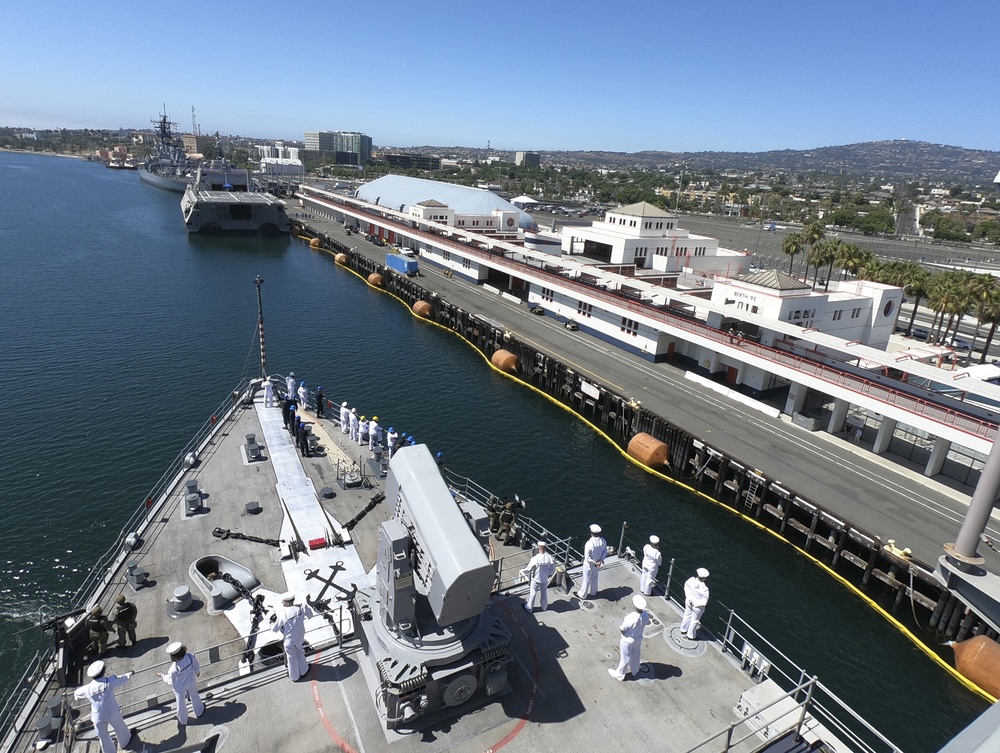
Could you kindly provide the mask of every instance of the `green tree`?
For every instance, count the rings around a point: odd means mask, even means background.
[[[781,252],[789,256],[789,267],[788,274],[792,275],[792,267],[795,256],[802,252],[805,246],[805,241],[804,236],[800,233],[789,233],[782,239]]]

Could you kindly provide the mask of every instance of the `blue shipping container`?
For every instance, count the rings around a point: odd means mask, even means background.
[[[409,276],[416,276],[418,271],[418,263],[416,258],[404,256],[394,253],[389,253],[386,257],[386,265],[391,269],[401,274]]]

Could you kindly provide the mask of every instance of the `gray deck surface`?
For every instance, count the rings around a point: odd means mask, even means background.
[[[955,540],[973,490],[944,478],[928,479],[915,464],[894,456],[881,457],[839,435],[808,431],[792,424],[787,416],[772,418],[718,394],[699,388],[684,378],[684,370],[666,363],[654,364],[585,333],[568,331],[555,318],[532,315],[525,305],[516,305],[455,276],[446,279],[437,268],[421,261],[419,283],[467,311],[474,311],[505,324],[521,339],[572,365],[581,373],[640,401],[644,407],[724,452],[775,478],[778,482],[885,540],[894,539],[898,548],[910,547],[914,556],[932,565],[943,552],[941,544]],[[362,235],[346,236],[342,224],[311,216],[306,222],[376,261],[384,261],[385,250],[367,242]],[[1000,556],[983,545],[979,551],[992,571],[1000,571]],[[987,533],[1000,542],[1000,513],[995,511]]]
[[[521,593],[499,594],[492,603],[511,631],[510,691],[490,704],[469,703],[461,715],[404,736],[388,737],[379,721],[361,665],[367,661],[356,638],[309,655],[312,666],[307,679],[292,684],[280,663],[241,677],[235,673],[242,642],[206,650],[238,637],[226,615],[210,615],[203,602],[191,613],[179,618],[165,603],[177,585],[188,585],[200,603],[205,600],[188,575],[188,564],[205,553],[223,554],[251,568],[266,589],[281,592],[286,587],[276,549],[260,544],[212,537],[215,526],[264,537],[277,537],[283,520],[276,490],[283,480],[277,476],[295,448],[279,439],[264,449],[267,461],[245,464],[240,447],[247,433],[263,436],[257,412],[266,411],[259,399],[254,408],[240,408],[190,474],[205,492],[203,512],[189,518],[181,514],[182,496],[177,493],[135,557],[156,584],[132,595],[139,609],[139,646],[121,650],[113,646],[106,657],[110,672],[136,671],[136,676],[118,695],[128,722],[148,750],[163,750],[203,740],[219,727],[229,751],[326,751],[337,748],[360,751],[482,751],[505,744],[510,751],[617,749],[689,749],[734,720],[733,705],[753,682],[711,643],[700,656],[686,655],[670,648],[671,629],[680,621],[675,607],[661,598],[651,598],[649,610],[654,619],[643,641],[641,678],[618,683],[606,673],[618,660],[618,627],[639,584],[635,566],[612,558],[601,574],[599,599],[585,602],[552,588],[547,612],[524,613]],[[172,640],[183,640],[202,662],[202,698],[211,695],[205,714],[182,729],[176,724],[171,690],[154,676],[167,663],[163,648]],[[313,420],[326,455],[304,460],[302,466],[317,489],[332,485],[337,496],[323,504],[343,523],[365,505],[377,489],[343,490],[335,483],[337,459],[360,455],[356,447],[346,446],[334,422]],[[382,504],[353,531],[367,568],[372,566],[378,525],[391,510]],[[73,750],[91,752],[99,749],[92,729],[84,732]],[[257,516],[245,515],[243,504],[252,499],[259,500],[264,510]],[[154,693],[170,703],[149,708],[146,699]],[[114,586],[100,601],[108,606],[122,586]],[[309,594],[315,595],[320,585],[310,580]]]

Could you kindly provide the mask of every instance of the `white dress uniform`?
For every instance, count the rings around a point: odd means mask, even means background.
[[[303,381],[298,388],[297,393],[299,399],[299,403],[303,411],[303,412],[307,409],[309,393]]]
[[[546,551],[541,551],[543,547],[539,546],[540,551],[531,558],[525,569],[529,576],[529,594],[527,602],[524,607],[527,612],[532,612],[536,595],[540,590],[540,605],[541,611],[546,611],[548,604],[547,587],[556,569],[556,564],[552,556]]]
[[[684,587],[685,593],[685,610],[680,630],[685,633],[690,640],[695,640],[700,620],[709,600],[709,587],[703,582],[709,575],[708,569],[698,568],[697,576],[693,576],[686,580]]]
[[[263,384],[264,390],[264,403],[265,407],[272,407],[274,404],[274,394],[273,385],[270,379],[266,379]]]
[[[305,637],[305,620],[316,615],[309,605],[283,604],[277,611],[278,618],[272,627],[272,631],[283,633],[283,645],[287,660],[288,677],[293,681],[297,681],[309,671],[309,665],[304,652],[303,644]]]
[[[286,386],[286,392],[288,397],[295,397],[295,385],[294,374],[293,372],[288,375],[285,380]]]
[[[391,426],[386,436],[390,459],[395,452],[398,441],[398,433],[392,430]]]
[[[91,716],[100,744],[102,753],[113,753],[117,750],[115,742],[111,738],[108,727],[113,728],[120,747],[124,748],[131,743],[131,733],[124,721],[115,694],[115,688],[128,682],[134,674],[130,672],[124,675],[111,675],[92,680],[89,684],[76,689],[73,696],[77,699],[87,699],[91,705]]]
[[[658,570],[662,562],[662,554],[654,544],[658,544],[660,540],[656,537],[651,537],[650,542],[644,546],[642,564],[641,562],[642,573],[640,581],[640,590],[647,596],[651,595],[652,588],[655,583]],[[656,539],[655,543],[652,539]]]
[[[372,450],[376,444],[381,444],[382,435],[382,431],[376,420],[372,419],[369,423],[369,450]]]
[[[353,441],[357,441],[359,433],[359,418],[355,409],[352,408],[349,418],[350,426],[350,439]]]
[[[593,525],[591,529],[592,536],[585,545],[582,578],[580,588],[577,595],[582,599],[596,597],[598,589],[598,578],[599,570],[607,556],[607,545],[605,539],[599,535],[601,530],[599,526]]]
[[[359,426],[357,440],[361,446],[368,443],[369,439],[369,423],[367,419],[363,419],[359,422]]]
[[[340,415],[341,432],[345,434],[349,433],[350,427],[350,417],[351,413],[347,405],[346,400],[341,404]]]
[[[639,596],[635,596],[632,603],[636,608],[625,617],[620,627],[621,636],[620,643],[620,661],[617,669],[608,669],[610,675],[620,681],[625,679],[626,673],[637,676],[640,669],[640,654],[644,628],[649,622],[649,616],[645,609],[646,600]]]
[[[163,677],[164,682],[172,687],[177,705],[177,716],[179,724],[186,725],[188,721],[187,702],[189,698],[192,706],[192,713],[195,718],[201,716],[205,708],[197,689],[197,678],[200,673],[200,666],[196,657],[190,653],[186,653],[183,657],[173,662]]]

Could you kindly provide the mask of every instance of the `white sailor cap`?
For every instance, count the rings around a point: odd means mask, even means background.
[[[351,408],[351,412],[352,414],[356,414],[357,413],[357,409],[355,408]]]
[[[343,401],[342,403],[342,407],[347,407],[348,404],[347,401]]]
[[[166,653],[171,656],[172,656],[180,652],[184,645],[179,641],[175,641],[166,646]]]
[[[635,608],[639,610],[645,609],[647,604],[646,599],[642,596],[637,594],[632,597],[632,603]]]
[[[282,594],[281,597],[282,602],[295,602],[295,594],[289,591]]]
[[[539,540],[536,545],[538,548],[547,547],[547,543],[543,540]]]
[[[658,545],[660,541],[659,537],[655,535],[651,535],[649,538],[649,543],[653,545]]]
[[[89,665],[87,671],[87,675],[92,679],[96,679],[102,676],[105,671],[105,662],[101,660],[98,660]]]
[[[590,532],[593,534],[600,534],[602,530],[600,526],[596,524],[592,524],[590,527]]]
[[[697,569],[696,573],[697,577],[701,579],[705,579],[709,577],[710,573],[707,569],[702,567]]]

